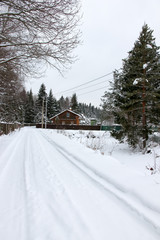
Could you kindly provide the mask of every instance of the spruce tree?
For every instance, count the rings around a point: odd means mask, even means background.
[[[32,90],[29,91],[31,92],[27,92],[27,98],[25,112],[25,123],[34,123],[35,119],[35,110],[33,97]]]
[[[76,94],[73,94],[71,100],[71,106],[72,110],[76,112],[77,113],[81,112],[80,111],[78,104],[78,102]]]
[[[142,28],[142,30],[138,39],[135,43],[133,49],[130,51],[127,59],[123,60],[123,66],[120,72],[115,72],[114,77],[114,83],[112,95],[114,100],[114,106],[116,107],[115,116],[118,123],[122,124],[123,128],[123,137],[127,136],[128,143],[133,147],[135,147],[139,144],[143,148],[145,148],[148,137],[152,130],[152,126],[158,124],[160,116],[159,104],[160,96],[160,60],[159,47],[157,47],[155,43],[155,39],[152,35],[153,31],[149,29],[148,25],[146,23]]]
[[[22,123],[26,122],[25,121],[25,112],[27,101],[27,93],[24,87],[21,92],[20,92],[18,97],[19,99],[19,110],[18,121]]]
[[[35,112],[36,116],[35,118],[36,122],[41,122],[42,116],[42,107],[43,109],[43,115],[45,114],[46,98],[47,97],[46,88],[44,84],[42,83],[40,87],[36,101],[36,108]]]
[[[55,115],[61,112],[61,110],[60,106],[59,101],[56,100],[56,98],[53,98],[53,105],[54,115]]]
[[[50,90],[49,95],[47,99],[48,103],[47,101],[47,114],[48,118],[50,118],[59,113],[60,112],[60,108],[59,103],[53,96],[52,90]]]
[[[67,109],[71,108],[70,107],[70,98],[68,97],[66,97],[65,100],[64,108]]]
[[[46,101],[46,95],[47,97],[46,89],[45,85],[42,83],[39,90],[37,98],[37,104],[40,108],[42,105],[43,100]]]
[[[60,107],[61,111],[65,110],[65,100],[63,96],[61,96],[58,102],[59,102]]]
[[[55,114],[53,113],[55,113],[53,108],[54,100],[52,90],[50,90],[49,95],[47,99],[47,117],[50,118]]]

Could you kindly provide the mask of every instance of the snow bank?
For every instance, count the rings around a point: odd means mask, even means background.
[[[49,136],[56,136],[56,141],[60,142],[65,141],[65,145],[64,148],[70,150],[74,151],[74,155],[78,158],[82,157],[80,153],[84,151],[84,146],[88,148],[85,149],[86,158],[85,156],[85,164],[101,177],[114,184],[116,188],[137,199],[141,203],[151,209],[160,213],[160,175],[157,170],[157,174],[152,175],[150,171],[145,167],[149,166],[153,166],[154,162],[154,152],[145,155],[141,153],[134,152],[128,148],[127,144],[122,144],[118,143],[115,139],[111,137],[109,132],[89,131],[48,131]],[[156,151],[157,155],[160,155],[159,147],[155,147],[154,151]],[[63,140],[66,135],[72,142],[72,146],[70,141]],[[160,165],[159,162],[159,158],[157,158],[157,169]],[[57,133],[62,133],[64,136],[59,134],[57,137]],[[79,145],[80,142],[83,145]]]

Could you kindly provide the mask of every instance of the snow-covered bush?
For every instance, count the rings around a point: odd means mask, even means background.
[[[118,143],[118,141],[111,137],[109,132],[95,131],[85,131],[81,130],[77,131],[67,130],[57,130],[57,132],[62,134],[70,138],[70,139],[74,139],[87,147],[92,149],[95,151],[99,151],[102,155],[107,154],[112,155],[112,154],[116,147]]]

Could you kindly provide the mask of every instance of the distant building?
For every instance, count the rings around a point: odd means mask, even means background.
[[[58,114],[50,118],[51,122],[56,125],[79,125],[79,121],[81,117],[80,115],[72,111],[67,109],[68,110],[65,110]]]
[[[91,126],[97,125],[97,120],[95,118],[91,118],[90,121]]]

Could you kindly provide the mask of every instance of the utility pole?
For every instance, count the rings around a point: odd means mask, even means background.
[[[44,112],[44,98],[43,96],[42,107],[42,124],[41,128],[43,128],[43,124]]]

